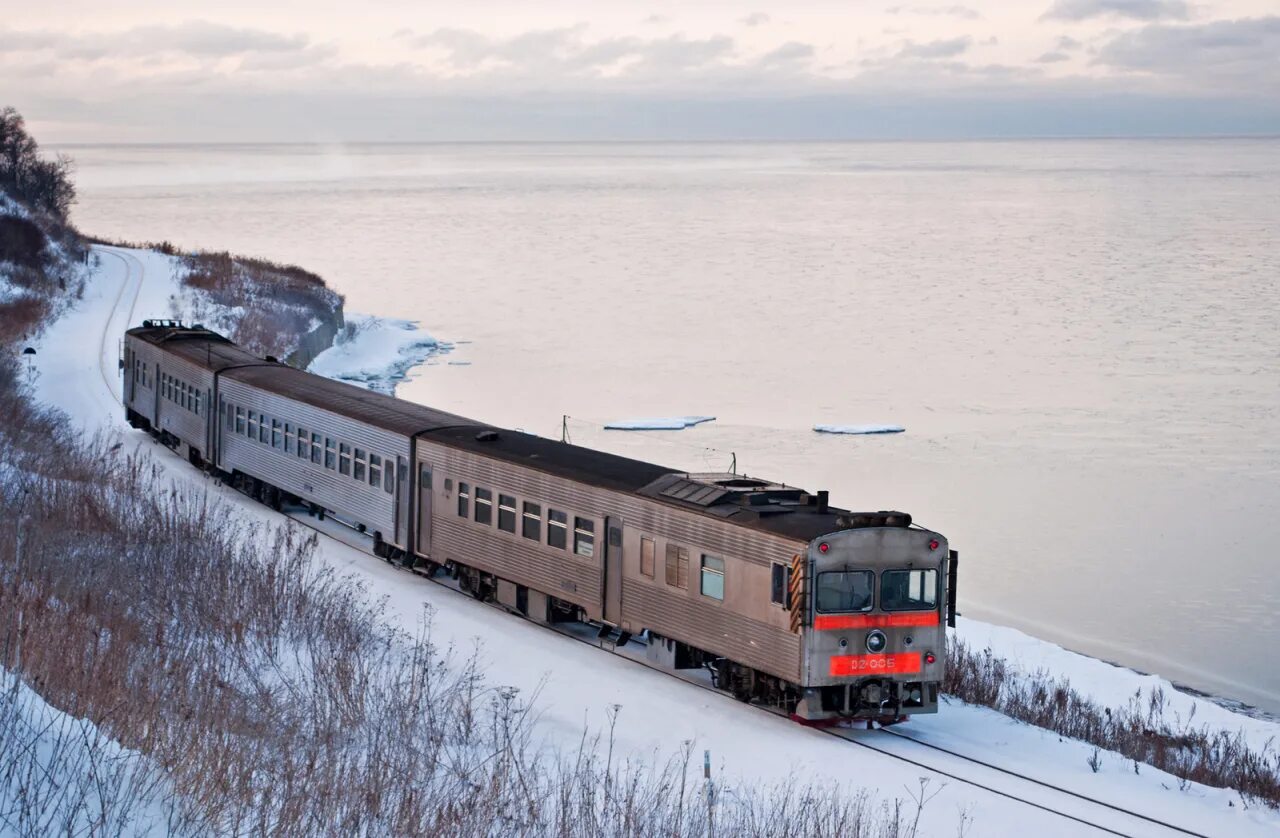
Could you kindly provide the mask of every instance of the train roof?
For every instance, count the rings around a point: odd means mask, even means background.
[[[623,492],[638,492],[654,481],[677,470],[646,462],[549,439],[518,431],[513,431],[477,424],[434,430],[421,435],[425,438],[480,455],[547,472],[598,487]]]
[[[459,424],[478,425],[476,421],[395,398],[388,395],[306,372],[270,359],[263,359],[243,349],[225,337],[201,326],[185,326],[175,321],[149,321],[141,327],[130,329],[127,334],[157,346],[198,366],[219,373],[225,377],[396,433],[412,436],[424,430]]]
[[[176,321],[146,320],[143,326],[128,330],[127,334],[150,344],[163,347],[165,351],[178,356],[200,367],[214,371],[220,371],[232,367],[248,365],[262,365],[272,363],[247,351],[223,336],[201,326],[186,327]]]
[[[477,454],[601,488],[635,494],[785,538],[807,541],[842,529],[871,526],[910,526],[911,516],[898,512],[856,513],[826,505],[818,496],[793,487],[733,474],[691,474],[675,469],[525,433],[481,425],[457,425],[421,433],[421,437]]]
[[[473,420],[399,399],[388,395],[307,372],[280,363],[231,369],[222,373],[225,377],[396,433],[411,437],[423,431],[458,425],[484,428]]]
[[[311,373],[253,355],[215,332],[199,327],[185,327],[171,321],[148,321],[127,333],[231,379],[405,436],[417,435],[453,447],[608,490],[634,494],[781,537],[805,542],[842,529],[879,526],[910,527],[911,515],[889,511],[859,513],[826,505],[825,493],[812,494],[798,488],[735,474],[696,474],[529,434],[500,428]]]

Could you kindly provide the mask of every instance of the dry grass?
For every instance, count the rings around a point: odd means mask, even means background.
[[[50,311],[50,306],[47,300],[35,295],[23,295],[0,303],[0,345],[12,345],[34,336]]]
[[[1103,707],[1074,690],[1066,679],[1043,672],[1028,675],[1012,673],[1005,660],[994,656],[990,649],[975,651],[962,642],[953,640],[948,646],[945,691],[969,703],[986,706],[1017,719],[1096,746],[1166,771],[1180,779],[1184,789],[1189,782],[1237,790],[1244,796],[1280,808],[1280,754],[1269,741],[1261,749],[1251,748],[1242,734],[1195,724],[1194,717],[1169,719],[1164,692],[1158,689],[1144,697],[1139,690],[1122,709]]]

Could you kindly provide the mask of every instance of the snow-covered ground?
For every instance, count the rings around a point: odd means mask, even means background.
[[[396,384],[430,357],[452,349],[452,344],[437,340],[412,321],[348,313],[345,328],[333,346],[316,357],[307,369],[312,372],[394,395]]]
[[[851,789],[865,788],[884,799],[907,798],[925,776],[939,793],[924,810],[920,834],[955,835],[963,812],[973,819],[969,835],[1078,835],[1089,830],[1080,823],[936,772],[943,771],[1003,789],[998,773],[975,778],[973,766],[902,741],[895,749],[937,771],[864,749],[824,732],[809,729],[525,621],[393,567],[366,552],[349,531],[333,529],[334,538],[321,540],[321,559],[366,584],[369,597],[384,599],[386,617],[413,631],[427,603],[435,610],[435,640],[465,649],[478,642],[490,682],[518,687],[525,696],[537,694],[538,730],[553,745],[575,746],[585,726],[602,727],[608,707],[620,705],[617,747],[631,756],[667,758],[689,740],[710,751],[716,775],[732,791],[734,784],[834,782]],[[130,445],[153,453],[168,479],[199,487],[241,507],[246,518],[268,527],[285,520],[211,480],[122,423],[115,362],[124,326],[150,316],[166,316],[173,280],[166,256],[103,247],[100,268],[81,302],[48,329],[40,343],[38,397],[67,411],[79,427],[92,430],[108,426]],[[1246,807],[1237,793],[1193,784],[1183,790],[1174,778],[1145,766],[1135,775],[1131,761],[1104,752],[1097,772],[1087,764],[1093,748],[977,707],[949,704],[934,718],[917,718],[902,729],[909,735],[1050,782],[1081,795],[1132,809],[1207,835],[1271,835],[1280,829],[1280,813],[1259,806]],[[1124,704],[1136,691],[1160,687],[1170,696],[1170,711],[1186,715],[1194,704],[1197,721],[1244,732],[1256,745],[1280,734],[1280,724],[1239,715],[1174,690],[1169,682],[1082,656],[1008,629],[963,619],[958,634],[975,648],[990,648],[1023,672],[1045,669],[1069,678],[1078,691],[1108,705]],[[1134,836],[1168,834],[1164,828],[1108,814],[1076,799],[1040,789],[1032,799]],[[851,736],[879,743],[887,738],[876,732]]]
[[[814,426],[813,430],[820,433],[854,435],[887,434],[900,433],[905,431],[905,427],[897,425],[877,424],[848,425],[843,424],[819,424]]]
[[[162,771],[139,753],[124,748],[99,732],[93,723],[56,710],[8,670],[0,669],[0,836],[39,835],[95,835],[138,836],[167,834],[169,825],[178,823],[177,801]]]
[[[704,423],[714,421],[715,417],[707,416],[680,416],[676,417],[665,417],[617,420],[605,424],[604,428],[608,430],[679,430],[698,425]]]

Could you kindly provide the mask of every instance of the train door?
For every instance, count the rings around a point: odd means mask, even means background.
[[[416,549],[419,554],[426,556],[431,556],[433,481],[432,466],[425,462],[418,462],[418,494],[417,527],[417,542]]]
[[[615,625],[620,625],[623,581],[623,525],[621,520],[615,517],[607,517],[606,522],[604,560],[604,620]]]
[[[408,461],[402,457],[396,457],[396,544],[403,544],[406,550],[412,546],[408,540]]]
[[[205,389],[201,398],[201,407],[203,411],[201,418],[205,424],[205,448],[204,453],[209,463],[216,463],[216,437],[222,418],[222,414],[214,400],[212,389]]]

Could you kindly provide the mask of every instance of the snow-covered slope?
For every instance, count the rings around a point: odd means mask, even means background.
[[[608,708],[618,705],[617,748],[628,757],[666,759],[689,741],[710,751],[716,775],[724,784],[833,782],[852,789],[864,787],[882,798],[904,798],[927,776],[939,794],[923,811],[922,834],[955,835],[962,811],[972,816],[974,835],[1034,834],[1041,836],[1081,834],[1082,825],[1053,813],[796,724],[509,615],[386,564],[359,548],[355,535],[335,528],[319,549],[324,561],[366,584],[368,597],[384,598],[387,618],[413,631],[426,603],[435,611],[434,639],[463,649],[479,643],[489,681],[519,688],[524,696],[537,694],[538,730],[551,745],[576,745],[585,725],[602,727]],[[1097,772],[1088,764],[1093,748],[1011,720],[987,710],[950,704],[936,718],[918,719],[904,728],[909,735],[1045,779],[1073,792],[1145,812],[1204,834],[1237,836],[1275,834],[1280,818],[1273,810],[1245,806],[1236,793],[1192,784],[1184,789],[1170,776],[1146,767],[1135,774],[1131,763],[1116,755],[1101,754]],[[154,453],[169,480],[200,486],[242,507],[244,516],[265,526],[281,525],[281,517],[212,482],[143,435],[125,430],[112,394],[120,386],[114,368],[117,341],[126,323],[162,315],[174,281],[163,256],[119,250],[107,257],[80,305],[48,329],[40,353],[39,397],[68,411],[82,429],[109,427],[130,445]],[[959,634],[978,649],[987,646],[1031,672],[1041,666],[1070,676],[1078,688],[1108,703],[1158,684],[1172,691],[1167,682],[1077,655],[1010,630],[964,620]],[[1200,719],[1262,739],[1280,733],[1280,725],[1241,716],[1179,694],[1178,713],[1197,703]],[[930,751],[919,760],[962,778],[972,769]],[[1045,791],[1039,794],[1056,809],[1079,812],[1083,803]],[[1164,830],[1117,819],[1116,827],[1132,834],[1166,834]]]
[[[54,708],[7,670],[0,669],[0,836],[41,835],[89,835],[138,836],[175,834],[183,820],[178,802],[160,770],[137,752],[125,749],[103,734],[88,720],[73,717]]]

